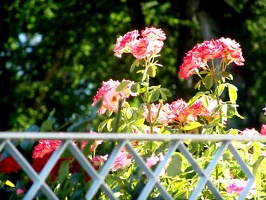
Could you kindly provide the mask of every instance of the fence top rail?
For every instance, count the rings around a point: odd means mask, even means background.
[[[255,141],[266,141],[266,136],[254,136],[232,135],[214,135],[192,134],[171,134],[167,135],[163,134],[132,134],[124,133],[126,134],[118,133],[102,133],[94,134],[75,132],[68,132],[64,133],[54,132],[0,132],[0,140],[8,139],[13,140],[23,140],[21,139],[30,140],[38,140],[42,139],[59,140],[66,140],[70,139],[77,140],[114,140],[112,141],[119,140],[155,140],[159,141],[180,140],[206,141],[244,141],[248,142]]]

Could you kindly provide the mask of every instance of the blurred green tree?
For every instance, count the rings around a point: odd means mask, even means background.
[[[0,112],[0,131],[11,130],[21,131],[34,124],[39,124],[47,117],[51,110],[55,109],[55,118],[57,126],[73,118],[77,114],[84,114],[90,106],[93,96],[103,80],[114,79],[134,79],[128,70],[134,58],[124,54],[122,59],[116,58],[113,54],[113,46],[117,37],[133,29],[141,30],[146,26],[153,26],[162,28],[167,33],[167,39],[160,58],[164,66],[159,71],[158,77],[152,81],[161,84],[172,91],[174,95],[172,100],[182,97],[187,100],[195,92],[190,83],[193,79],[185,82],[179,79],[177,75],[178,70],[186,51],[190,50],[195,44],[209,37],[231,37],[241,44],[246,61],[246,65],[242,68],[234,68],[240,93],[239,103],[241,107],[240,113],[246,117],[245,124],[235,121],[234,126],[240,127],[248,126],[259,127],[263,121],[261,109],[265,106],[266,98],[265,90],[266,64],[266,19],[266,2],[262,0],[220,0],[216,1],[204,0],[173,1],[169,0],[116,0],[112,1],[104,0],[93,0],[89,1],[81,0],[58,1],[54,0],[43,1],[27,0],[1,0],[0,5],[0,85],[1,89]]]

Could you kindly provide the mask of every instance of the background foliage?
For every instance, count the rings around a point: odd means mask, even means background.
[[[193,79],[184,82],[178,78],[177,73],[181,64],[186,51],[190,50],[198,42],[212,38],[227,37],[234,39],[241,44],[246,61],[244,67],[232,67],[235,79],[234,84],[239,88],[239,113],[247,118],[244,122],[232,121],[232,126],[239,128],[260,127],[263,122],[263,114],[262,110],[266,102],[265,82],[266,74],[266,2],[262,0],[220,0],[216,1],[204,0],[173,1],[169,0],[115,0],[111,1],[105,0],[72,0],[66,1],[44,0],[1,0],[0,5],[0,111],[0,131],[10,130],[15,131],[21,131],[34,124],[40,125],[54,109],[55,124],[59,125],[85,113],[91,105],[93,96],[103,80],[129,78],[129,68],[133,58],[124,54],[125,59],[118,59],[113,54],[113,46],[117,37],[134,29],[142,30],[146,26],[153,26],[164,29],[167,36],[160,61],[164,66],[155,79],[151,80],[156,84],[160,81],[162,87],[170,89],[174,95],[172,100],[182,97],[186,100],[195,92],[193,88]]]

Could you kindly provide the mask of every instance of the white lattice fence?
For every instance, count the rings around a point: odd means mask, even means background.
[[[155,134],[145,135],[121,134],[96,134],[74,133],[66,133],[62,134],[56,133],[41,133],[37,132],[23,133],[18,133],[2,132],[0,135],[0,152],[4,149],[17,161],[23,170],[28,176],[32,180],[32,184],[23,199],[27,200],[34,199],[40,190],[48,199],[59,199],[46,182],[47,178],[59,159],[66,149],[70,151],[92,180],[92,184],[86,193],[86,199],[93,199],[96,193],[100,190],[110,199],[118,199],[115,195],[113,190],[108,187],[105,179],[111,168],[121,149],[126,149],[145,174],[148,180],[138,197],[139,200],[147,199],[154,188],[158,189],[163,199],[174,199],[160,181],[160,175],[170,159],[176,151],[182,153],[191,165],[194,171],[198,174],[199,180],[189,199],[197,199],[205,186],[211,191],[215,199],[223,199],[223,197],[215,185],[210,177],[225,151],[230,152],[246,176],[248,181],[246,186],[239,196],[239,199],[245,199],[255,180],[254,176],[246,163],[242,159],[234,145],[238,141],[244,142],[261,141],[265,141],[265,137],[260,136],[254,137],[222,135],[187,135],[182,134],[168,135],[159,135]],[[45,166],[39,174],[35,171],[27,160],[20,152],[14,144],[17,140],[24,141],[32,140],[37,141],[40,139],[61,140],[62,142],[60,146],[52,155]],[[81,141],[84,140],[88,141],[93,140],[104,140],[117,142],[115,146],[101,170],[97,171],[88,160],[73,141]],[[154,170],[151,170],[146,164],[144,159],[135,150],[131,142],[133,141],[155,141],[170,142],[164,157]],[[202,143],[207,142],[213,142],[217,143],[217,151],[205,169],[201,168],[184,143],[185,141],[189,141]]]

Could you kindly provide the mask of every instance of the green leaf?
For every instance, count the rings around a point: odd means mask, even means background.
[[[222,77],[227,78],[229,80],[233,80],[233,77],[231,73],[230,75],[230,73],[226,71],[222,71],[221,75],[222,73]]]
[[[125,87],[131,82],[129,81],[125,81],[121,82],[118,86],[117,85],[116,92],[119,92],[125,89]]]
[[[134,83],[136,84],[132,85],[131,90],[131,92],[136,93],[140,93],[139,89],[140,91],[140,84],[138,83]]]
[[[172,95],[172,94],[168,89],[164,88],[159,88],[160,93],[163,99],[167,100],[167,97],[171,97]]]
[[[202,126],[202,124],[198,122],[192,122],[188,124],[186,124],[183,128],[183,130],[187,131],[190,130],[197,128]]]
[[[220,96],[224,90],[225,86],[225,84],[220,84],[217,89],[218,89],[218,95]]]
[[[59,183],[61,183],[61,185],[68,176],[69,174],[69,160],[65,160],[65,162],[64,160],[60,166],[58,174],[59,178]]]
[[[107,129],[110,133],[112,130],[112,126],[113,124],[112,123],[114,119],[115,118],[110,118],[112,119],[108,119],[107,124]]]
[[[130,72],[132,72],[134,69],[136,65],[138,68],[139,64],[139,60],[137,60],[134,62],[133,63],[130,68]]]
[[[259,156],[257,160],[253,165],[252,168],[253,166],[253,174],[256,174],[257,171],[259,166],[265,157],[263,156]]]
[[[231,103],[235,103],[237,99],[237,89],[238,91],[237,87],[233,86],[235,85],[229,84],[228,85],[228,90],[230,101]]]
[[[107,120],[103,120],[98,126],[98,132],[102,132],[103,129],[106,125],[109,119],[105,119]]]
[[[147,74],[151,77],[155,77],[156,75],[156,71],[157,67],[154,65],[150,66],[149,65],[147,72]]]
[[[202,103],[206,109],[207,108],[209,107],[209,102],[207,97],[204,93],[204,95],[202,95],[202,100],[201,98]]]
[[[204,80],[204,84],[206,88],[206,89],[210,89],[213,85],[213,77],[209,75],[210,76],[206,76]]]
[[[148,101],[150,103],[152,103],[158,100],[160,95],[160,93],[159,89],[155,89],[149,94]]]
[[[198,89],[199,90],[201,86],[201,82],[203,82],[201,80],[199,81],[195,84],[194,89]]]
[[[202,96],[205,95],[203,92],[197,92],[196,95],[191,98],[188,102],[188,107],[189,107],[194,104],[194,102]]]
[[[41,126],[40,131],[41,132],[51,131],[53,128],[53,122],[54,124],[53,119],[49,119],[45,121],[44,121]]]
[[[169,176],[173,176],[171,177],[175,176],[180,175],[178,174],[182,173],[181,166],[182,168],[182,157],[177,153],[175,153],[172,157],[171,161],[169,165],[166,170],[166,174]]]

